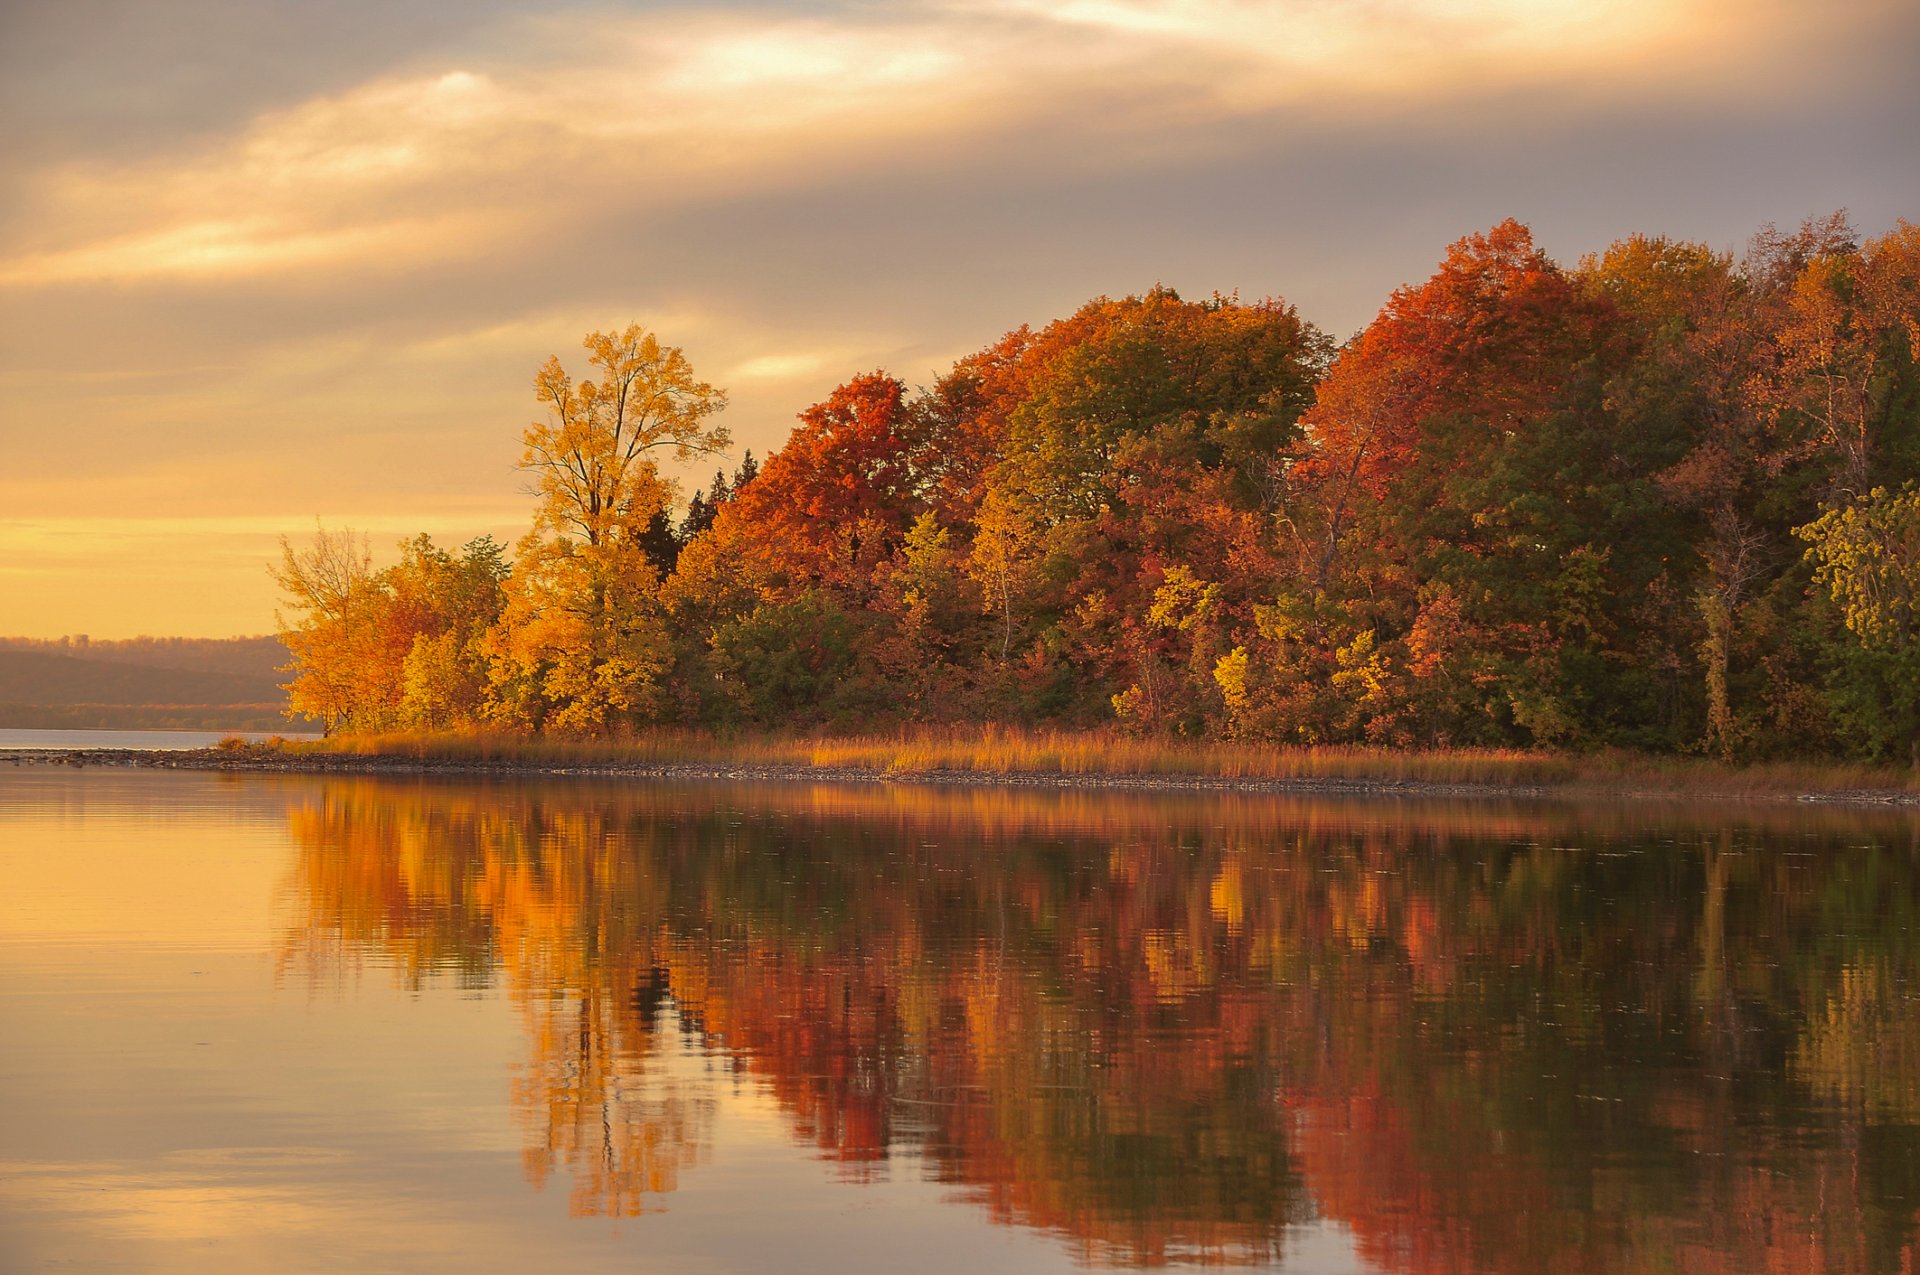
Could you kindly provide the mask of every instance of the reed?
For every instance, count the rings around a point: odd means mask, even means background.
[[[727,734],[664,728],[611,739],[573,740],[489,732],[401,733],[344,736],[283,746],[289,750],[371,754],[524,766],[597,766],[683,764],[787,766],[908,776],[948,772],[1049,776],[1183,776],[1257,780],[1337,780],[1354,782],[1526,787],[1597,793],[1641,792],[1756,796],[1837,791],[1916,791],[1915,776],[1904,769],[1816,762],[1775,762],[1735,765],[1699,758],[1657,756],[1618,750],[1587,753],[1475,748],[1418,751],[1362,746],[1296,746],[1131,737],[1114,733],[983,726],[915,729],[883,735]]]

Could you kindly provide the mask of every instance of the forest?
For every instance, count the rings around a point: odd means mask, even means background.
[[[279,668],[288,659],[288,651],[276,637],[205,638],[151,637],[101,641],[80,634],[55,640],[0,637],[0,727],[37,729],[119,729],[272,730],[286,723]],[[293,729],[306,730],[313,724],[296,718]]]
[[[1342,346],[1282,300],[1186,299],[1162,287],[1008,333],[921,388],[880,370],[855,375],[802,413],[786,444],[758,463],[750,454],[685,498],[662,467],[730,456],[723,390],[699,379],[682,351],[640,327],[589,335],[579,377],[551,357],[533,379],[542,418],[524,430],[524,463],[535,497],[530,529],[512,550],[484,537],[455,550],[416,536],[381,570],[362,536],[323,528],[279,562],[290,708],[340,732],[483,730],[614,738],[662,725],[733,731],[968,725],[1102,727],[1155,736],[1432,749],[1490,746],[1629,749],[1747,759],[1816,755],[1920,762],[1920,226],[1866,239],[1839,213],[1755,235],[1742,253],[1636,234],[1569,268],[1549,259],[1514,220],[1453,243],[1430,279],[1396,290],[1372,322]]]

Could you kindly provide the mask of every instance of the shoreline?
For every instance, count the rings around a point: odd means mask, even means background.
[[[288,752],[258,748],[165,750],[36,748],[0,750],[0,768],[54,767],[181,770],[232,773],[393,777],[453,777],[558,778],[851,784],[901,784],[963,788],[989,787],[1320,796],[1542,800],[1704,801],[1776,805],[1788,804],[1889,809],[1920,809],[1920,790],[1848,789],[1715,790],[1711,787],[1670,788],[1592,783],[1452,782],[1400,778],[1240,776],[1172,773],[954,769],[897,770],[847,765],[750,762],[552,762],[506,758],[428,757],[384,753]]]

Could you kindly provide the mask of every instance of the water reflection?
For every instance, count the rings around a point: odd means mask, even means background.
[[[775,1097],[789,1128],[853,1181],[883,1173],[903,1155],[1004,1222],[1054,1233],[1093,1263],[1282,1262],[1291,1226],[1320,1215],[1349,1226],[1365,1259],[1391,1271],[1910,1271],[1920,1264],[1920,956],[1914,822],[1843,815],[1304,802],[871,789],[407,787],[369,781],[310,788],[289,815],[298,853],[282,976],[327,980],[368,959],[391,965],[401,981],[503,985],[524,1020],[528,1054],[511,1087],[530,1181],[565,1178],[575,1213],[631,1215],[651,1209],[710,1153],[714,1088],[688,1082],[676,1059],[701,1057]]]

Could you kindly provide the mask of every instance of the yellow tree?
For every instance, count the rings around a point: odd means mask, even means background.
[[[596,377],[575,382],[554,356],[534,376],[535,397],[548,408],[548,417],[525,430],[522,466],[533,474],[540,502],[533,531],[521,543],[504,613],[489,641],[493,654],[489,714],[497,720],[525,728],[600,734],[652,714],[658,678],[670,662],[656,574],[644,547],[649,526],[672,499],[672,484],[659,473],[658,459],[721,451],[729,442],[726,431],[707,419],[725,406],[725,392],[697,379],[684,355],[636,324],[620,332],[594,332],[583,341]]]
[[[507,586],[507,607],[487,640],[491,660],[487,715],[500,724],[519,729],[578,735],[601,734],[654,715],[659,679],[671,662],[671,650],[659,596],[659,576],[643,549],[625,536],[597,546],[530,535],[520,543],[515,570]]]
[[[368,620],[378,588],[366,539],[348,530],[330,531],[318,526],[312,545],[298,549],[283,535],[281,564],[268,570],[286,596],[288,610],[277,613],[282,639],[294,659],[282,670],[294,675],[283,687],[289,694],[288,715],[318,717],[326,734],[363,716],[363,706],[378,694],[368,687]]]
[[[500,612],[505,569],[498,547],[486,536],[472,541],[456,555],[440,549],[424,534],[401,543],[401,561],[375,573],[365,536],[319,528],[311,545],[299,549],[283,537],[281,565],[269,569],[289,603],[279,614],[283,642],[291,653],[288,714],[318,717],[325,730],[375,731],[406,725],[442,728],[470,721],[479,705],[485,666],[477,644]]]
[[[707,419],[725,407],[725,391],[697,379],[680,348],[661,345],[656,336],[635,324],[620,332],[594,332],[582,342],[599,377],[576,382],[553,355],[535,376],[536,398],[548,407],[548,419],[527,427],[522,467],[535,474],[535,489],[541,500],[537,524],[557,535],[600,545],[623,530],[642,530],[671,494],[658,473],[656,457],[670,452],[678,461],[723,450],[730,442],[725,428],[707,424]]]
[[[969,575],[981,587],[983,613],[999,612],[1000,661],[1011,660],[1016,628],[1016,608],[1024,604],[1026,595],[1038,576],[1046,545],[1038,518],[1020,498],[995,487],[988,492],[977,517],[975,537],[967,565]]]
[[[1826,586],[1846,628],[1857,644],[1840,676],[1839,694],[1865,708],[1853,714],[1875,747],[1884,751],[1903,739],[1915,770],[1920,772],[1920,488],[1910,482],[1894,493],[1877,487],[1859,501],[1826,509],[1820,518],[1795,530],[1807,543],[1816,583]]]
[[[489,667],[483,639],[499,617],[505,601],[504,583],[509,573],[501,548],[489,535],[473,539],[456,554],[439,549],[424,534],[402,544],[402,561],[380,574],[391,596],[401,639],[411,636],[400,666],[402,692],[396,716],[407,725],[437,730],[474,723],[485,699]]]

